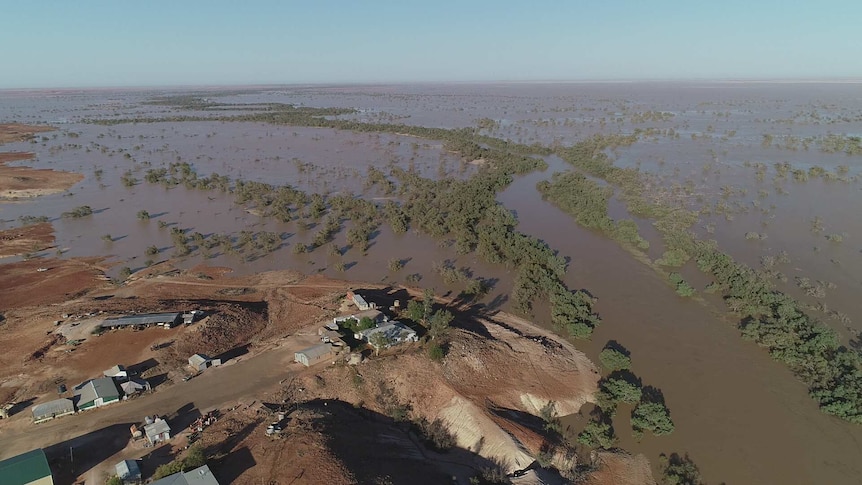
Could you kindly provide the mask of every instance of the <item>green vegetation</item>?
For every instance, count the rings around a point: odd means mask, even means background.
[[[672,249],[664,252],[662,258],[656,260],[656,263],[663,266],[676,267],[683,266],[692,257],[680,249]]]
[[[445,357],[447,353],[445,345],[441,345],[436,342],[432,342],[428,347],[428,356],[431,360],[439,362]]]
[[[169,463],[159,466],[154,473],[153,479],[158,479],[178,473],[188,471],[197,468],[206,464],[206,457],[201,446],[194,445],[189,448],[185,457],[181,459],[176,459]]]
[[[66,218],[80,218],[88,216],[92,214],[93,212],[91,207],[84,205],[86,206],[81,206],[77,207],[71,211],[61,213],[61,217]]]
[[[606,411],[611,412],[615,409],[618,404],[622,402],[633,404],[638,402],[641,398],[642,394],[642,389],[640,383],[636,381],[632,382],[623,376],[616,373],[602,379],[599,384],[599,391],[597,395],[597,400],[601,408]]]
[[[126,280],[127,279],[131,276],[132,272],[131,268],[127,267],[124,267],[120,269],[119,275],[122,280]]]
[[[124,485],[123,481],[117,476],[116,475],[111,477],[106,481],[106,485]]]
[[[101,237],[101,238],[103,241],[111,243],[112,241],[113,243],[113,238],[110,234],[106,234]]]
[[[676,291],[680,296],[687,297],[693,296],[695,292],[694,288],[689,285],[683,278],[680,274],[675,272],[669,274],[668,278],[670,282],[674,287]]]
[[[23,226],[31,225],[48,222],[49,218],[46,216],[32,216],[26,215],[28,216],[19,216],[18,220],[22,223]]]
[[[593,419],[585,426],[584,430],[579,433],[577,437],[578,443],[590,447],[597,447],[605,449],[610,449],[616,446],[618,440],[610,423],[604,421],[599,419]]]
[[[703,485],[704,483],[701,478],[700,473],[698,468],[687,454],[683,457],[673,452],[669,457],[663,454],[660,457],[661,479],[660,483],[663,485]]]
[[[607,346],[600,352],[599,359],[601,363],[607,370],[611,371],[628,370],[631,366],[631,358],[627,353],[617,348],[609,346]]]
[[[636,437],[640,437],[644,431],[649,431],[658,436],[666,435],[672,433],[674,429],[674,424],[670,418],[668,408],[661,402],[645,402],[641,401],[632,412],[631,417],[632,427]]]
[[[140,220],[145,221],[150,219],[150,215],[148,211],[144,210],[141,210],[137,212],[137,219]]]
[[[159,253],[158,247],[154,245],[147,247],[145,251],[145,255],[149,256],[153,256]]]

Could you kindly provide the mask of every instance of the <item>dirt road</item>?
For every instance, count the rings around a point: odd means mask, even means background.
[[[146,396],[36,425],[28,424],[21,428],[4,430],[0,437],[0,460],[34,449],[48,446],[82,436],[93,431],[117,424],[139,422],[147,415],[170,415],[180,409],[197,409],[202,411],[244,398],[250,402],[262,392],[305,369],[293,362],[294,352],[308,346],[310,342],[316,341],[316,336],[296,336],[274,348],[223,366],[209,369],[199,376],[186,382],[181,382]]]

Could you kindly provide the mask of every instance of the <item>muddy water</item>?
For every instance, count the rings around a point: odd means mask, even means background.
[[[604,320],[590,342],[579,344],[594,362],[606,341],[615,339],[632,352],[634,372],[647,384],[662,389],[677,428],[672,435],[660,438],[646,437],[638,444],[632,439],[626,418],[616,420],[622,448],[646,454],[655,464],[659,453],[688,451],[708,482],[781,484],[858,483],[862,473],[862,429],[822,414],[797,379],[753,344],[742,341],[732,323],[721,317],[721,313],[694,301],[681,298],[651,270],[605,238],[575,225],[570,217],[544,201],[534,189],[536,183],[565,168],[559,161],[544,173],[534,173],[518,179],[498,198],[505,206],[518,212],[520,230],[541,238],[572,260],[566,282],[573,288],[586,288],[599,298],[596,308]]]

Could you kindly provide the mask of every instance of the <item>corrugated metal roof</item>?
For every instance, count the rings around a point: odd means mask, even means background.
[[[100,397],[107,400],[119,398],[119,392],[112,378],[104,377],[103,378],[93,379],[86,382],[76,388],[75,395],[79,397],[79,406],[95,400]]]
[[[153,482],[149,485],[220,485],[206,464],[203,466],[185,473],[178,473]]]
[[[125,460],[116,464],[115,468],[117,476],[121,479],[128,479],[133,480],[141,478],[141,472],[136,460]]]
[[[36,449],[0,462],[0,477],[3,485],[25,485],[45,477],[52,476],[44,451],[41,449]]]
[[[166,420],[161,420],[144,426],[144,431],[148,438],[154,437],[155,436],[166,432],[170,433],[170,427]]]
[[[305,355],[308,359],[315,359],[328,354],[332,353],[332,348],[330,344],[320,344],[304,349],[296,353]]]
[[[374,328],[366,329],[359,332],[359,335],[365,340],[370,342],[373,335],[379,333],[383,333],[388,338],[392,340],[401,340],[415,336],[416,332],[405,324],[397,321],[392,321]]]
[[[101,325],[104,327],[110,327],[128,325],[146,325],[162,323],[172,323],[181,317],[181,313],[177,312],[171,312],[169,313],[159,313],[131,315],[120,317],[105,319]]]
[[[34,418],[38,419],[45,417],[73,412],[75,411],[73,400],[65,398],[55,400],[33,406],[32,411]]]
[[[191,365],[196,367],[206,362],[211,360],[209,357],[203,354],[195,354],[188,359]]]

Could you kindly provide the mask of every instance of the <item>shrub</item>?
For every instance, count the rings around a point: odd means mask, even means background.
[[[151,219],[150,218],[150,214],[145,210],[139,210],[137,214],[137,218],[142,221]]]
[[[428,355],[431,360],[440,362],[445,356],[446,354],[446,349],[442,346],[435,342],[432,342],[428,349]]]
[[[636,436],[640,436],[645,431],[650,431],[657,436],[666,435],[672,433],[674,429],[674,424],[671,419],[667,408],[662,402],[642,402],[632,411],[631,418],[632,426]]]
[[[631,364],[630,356],[616,349],[607,346],[600,352],[599,359],[601,363],[607,370],[612,371],[625,370],[630,368]]]

